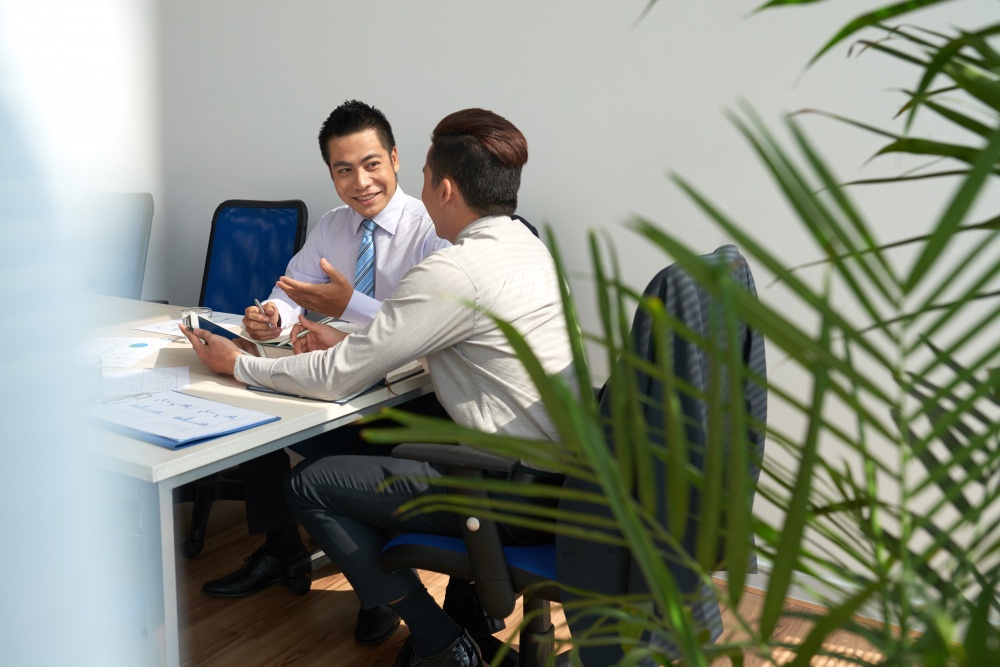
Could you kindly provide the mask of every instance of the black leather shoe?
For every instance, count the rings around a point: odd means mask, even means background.
[[[466,631],[462,633],[453,643],[439,653],[421,658],[415,656],[409,639],[405,642],[401,651],[397,656],[394,667],[481,667],[485,665],[478,647]]]
[[[229,598],[249,596],[272,584],[279,582],[287,586],[297,595],[303,595],[309,591],[310,585],[311,562],[308,556],[308,552],[304,550],[294,557],[286,559],[275,558],[267,554],[263,545],[244,560],[243,566],[228,575],[205,583],[202,590],[206,595]]]
[[[385,604],[369,609],[363,609],[359,611],[354,637],[357,643],[363,645],[376,645],[382,643],[394,634],[400,625],[400,616]]]

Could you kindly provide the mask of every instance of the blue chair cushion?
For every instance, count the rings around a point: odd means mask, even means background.
[[[420,554],[414,558],[417,563],[429,563],[428,554],[436,553],[438,557],[455,562],[467,561],[466,546],[461,538],[448,537],[434,534],[412,533],[404,533],[395,537],[383,548],[382,556],[386,556],[389,552]],[[555,541],[550,542],[529,546],[505,546],[503,550],[505,559],[512,571],[512,575],[517,579],[545,580],[556,581],[556,562]],[[455,567],[449,573],[460,577],[464,574]],[[409,565],[414,568],[421,565]]]

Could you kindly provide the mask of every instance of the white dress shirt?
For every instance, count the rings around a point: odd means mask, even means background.
[[[383,300],[391,294],[406,271],[436,250],[451,245],[435,235],[433,224],[421,201],[406,195],[397,184],[396,191],[383,210],[372,219],[377,224],[373,234],[375,253],[375,288],[374,299],[355,290],[341,318],[364,327],[371,321]],[[345,204],[325,214],[315,226],[298,253],[291,259],[284,275],[296,280],[313,284],[328,283],[329,279],[319,266],[320,259],[325,257],[331,265],[353,283],[357,261],[357,254],[363,235],[362,223],[365,218]],[[293,302],[281,288],[275,287],[268,299],[277,307],[283,327],[293,325],[303,309]]]
[[[277,359],[239,356],[233,373],[241,381],[290,393],[332,400],[360,391],[412,360],[426,356],[436,396],[456,423],[493,433],[503,433],[525,438],[554,440],[558,437],[531,379],[490,313],[510,323],[523,335],[548,374],[562,373],[571,384],[571,352],[559,291],[559,280],[549,251],[522,223],[503,216],[478,219],[460,232],[454,245],[434,253],[406,273],[393,295],[385,301],[370,325],[327,350]]]

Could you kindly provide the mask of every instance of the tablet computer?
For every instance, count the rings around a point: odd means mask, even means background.
[[[195,328],[204,330],[214,334],[222,336],[230,340],[241,338],[240,334],[232,331],[213,322],[209,319],[205,317],[199,317],[197,327],[190,326],[190,321],[185,321],[184,325],[190,332]]]

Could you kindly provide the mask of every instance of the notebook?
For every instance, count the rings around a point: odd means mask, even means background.
[[[148,396],[92,405],[86,409],[86,414],[104,428],[172,449],[198,443],[213,438],[251,428],[278,420],[278,416],[241,408],[175,391],[161,391]]]

